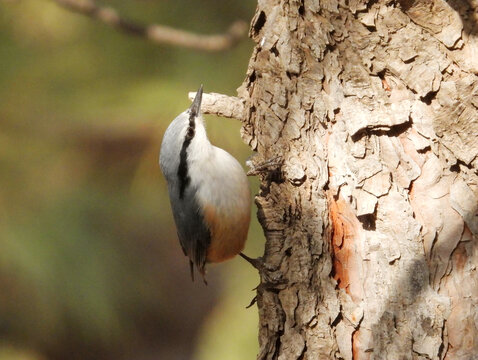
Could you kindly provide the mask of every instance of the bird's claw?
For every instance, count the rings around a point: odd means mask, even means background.
[[[262,258],[262,257],[255,258],[251,258],[241,252],[239,255],[248,262],[256,269],[260,272],[264,269],[264,262]]]
[[[238,254],[255,268],[258,270],[261,277],[261,283],[252,291],[256,290],[259,292],[263,290],[281,290],[285,288],[288,282],[283,276],[280,271],[275,271],[267,266],[262,257],[255,258],[251,258],[242,253]],[[255,296],[246,308],[249,308],[257,302],[257,296]]]

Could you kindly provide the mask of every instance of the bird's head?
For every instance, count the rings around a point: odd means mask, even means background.
[[[206,134],[201,112],[201,106],[203,91],[203,86],[201,85],[197,92],[195,97],[190,107],[175,118],[167,129],[164,135],[160,153],[160,166],[167,178],[169,174],[173,175],[173,172],[176,172],[181,163],[184,164],[189,154],[196,152],[201,152],[210,145]]]

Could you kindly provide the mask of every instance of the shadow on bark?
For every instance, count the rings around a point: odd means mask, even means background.
[[[474,15],[474,6],[472,0],[452,0],[446,2],[451,7],[458,13],[463,24],[463,31],[467,34],[475,37],[478,33],[478,19]],[[419,2],[424,0],[398,0],[405,13]],[[430,3],[434,3],[431,0]]]
[[[396,283],[391,296],[387,299],[380,317],[377,322],[372,325],[371,329],[373,336],[373,351],[376,355],[385,356],[394,344],[394,340],[399,334],[399,323],[409,323],[403,320],[407,312],[414,313],[409,307],[415,307],[418,300],[428,285],[428,267],[424,257],[422,258],[413,260],[409,265],[401,278]]]
[[[467,1],[459,0],[448,1],[448,5],[450,5],[459,15],[462,21],[463,25],[463,31],[468,34],[475,37],[478,33],[478,19],[474,14],[474,9],[472,0],[465,0]]]
[[[436,308],[435,312],[443,311],[443,324],[438,330],[434,323],[435,319],[430,317],[422,316],[413,320],[412,317],[421,312],[416,310],[426,299],[426,291],[440,292],[440,289],[433,289],[432,280],[430,274],[430,267],[436,259],[428,260],[425,256],[412,260],[401,276],[394,284],[392,293],[385,303],[381,314],[377,321],[371,326],[373,337],[373,343],[370,347],[377,356],[384,356],[392,352],[397,343],[397,339],[403,340],[403,334],[409,332],[413,353],[424,355],[416,348],[414,331],[429,336],[440,336],[442,341],[437,353],[431,358],[442,358],[447,351],[448,341],[444,339],[445,333],[445,323],[448,319],[445,310]],[[469,259],[473,258],[476,250],[477,242],[475,237],[470,241],[460,240],[449,257],[447,265],[449,269],[440,282],[440,287],[444,287],[443,280],[452,271],[457,271],[460,266]],[[440,248],[449,246],[449,242],[455,242],[456,239],[449,238],[434,249],[431,256],[433,259],[433,253],[440,252]],[[466,256],[460,260],[460,255],[455,257],[456,252],[464,252]],[[478,212],[478,204],[474,210]],[[429,303],[422,306],[431,306]],[[462,264],[457,265],[460,261]],[[444,296],[447,296],[445,291]]]

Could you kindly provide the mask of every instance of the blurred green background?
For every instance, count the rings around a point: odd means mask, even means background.
[[[207,288],[201,281],[191,282],[187,260],[183,255],[177,240],[164,181],[158,166],[158,153],[163,133],[174,117],[190,105],[186,95],[203,83],[206,91],[235,95],[235,89],[242,83],[253,44],[246,38],[234,49],[221,53],[207,53],[157,45],[123,34],[83,16],[68,11],[47,0],[0,0],[0,360],[127,359],[254,359],[257,352],[257,308],[245,309],[255,294],[252,290],[259,282],[257,272],[241,258],[209,267]],[[223,32],[235,19],[250,21],[256,4],[254,0],[133,0],[102,2],[117,9],[124,17],[146,24],[154,22],[206,34]],[[207,117],[209,137],[214,144],[227,150],[243,163],[251,153],[239,136],[240,124],[235,120]],[[261,254],[263,236],[256,219],[254,207],[246,253],[253,257]],[[259,186],[251,179],[252,194]]]

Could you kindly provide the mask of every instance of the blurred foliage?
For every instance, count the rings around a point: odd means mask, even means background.
[[[209,268],[209,286],[190,282],[188,264],[177,242],[164,180],[157,164],[161,138],[169,122],[189,105],[187,94],[203,83],[206,90],[233,95],[243,79],[252,48],[251,42],[246,39],[230,52],[211,54],[170,47],[159,47],[141,39],[125,35],[92,20],[67,11],[46,0],[0,0],[0,290],[0,360],[37,359],[252,359],[257,352],[257,309],[245,309],[259,280],[256,273],[242,258]],[[236,18],[251,19],[255,1],[165,0],[117,1],[106,2],[125,17],[144,23],[158,23],[202,33],[220,33]],[[243,163],[250,153],[239,137],[240,124],[232,120],[207,117],[208,130],[212,143],[229,151]],[[253,221],[246,250],[252,257],[260,254],[262,234],[256,220],[254,208]],[[258,187],[252,178],[253,194]]]

